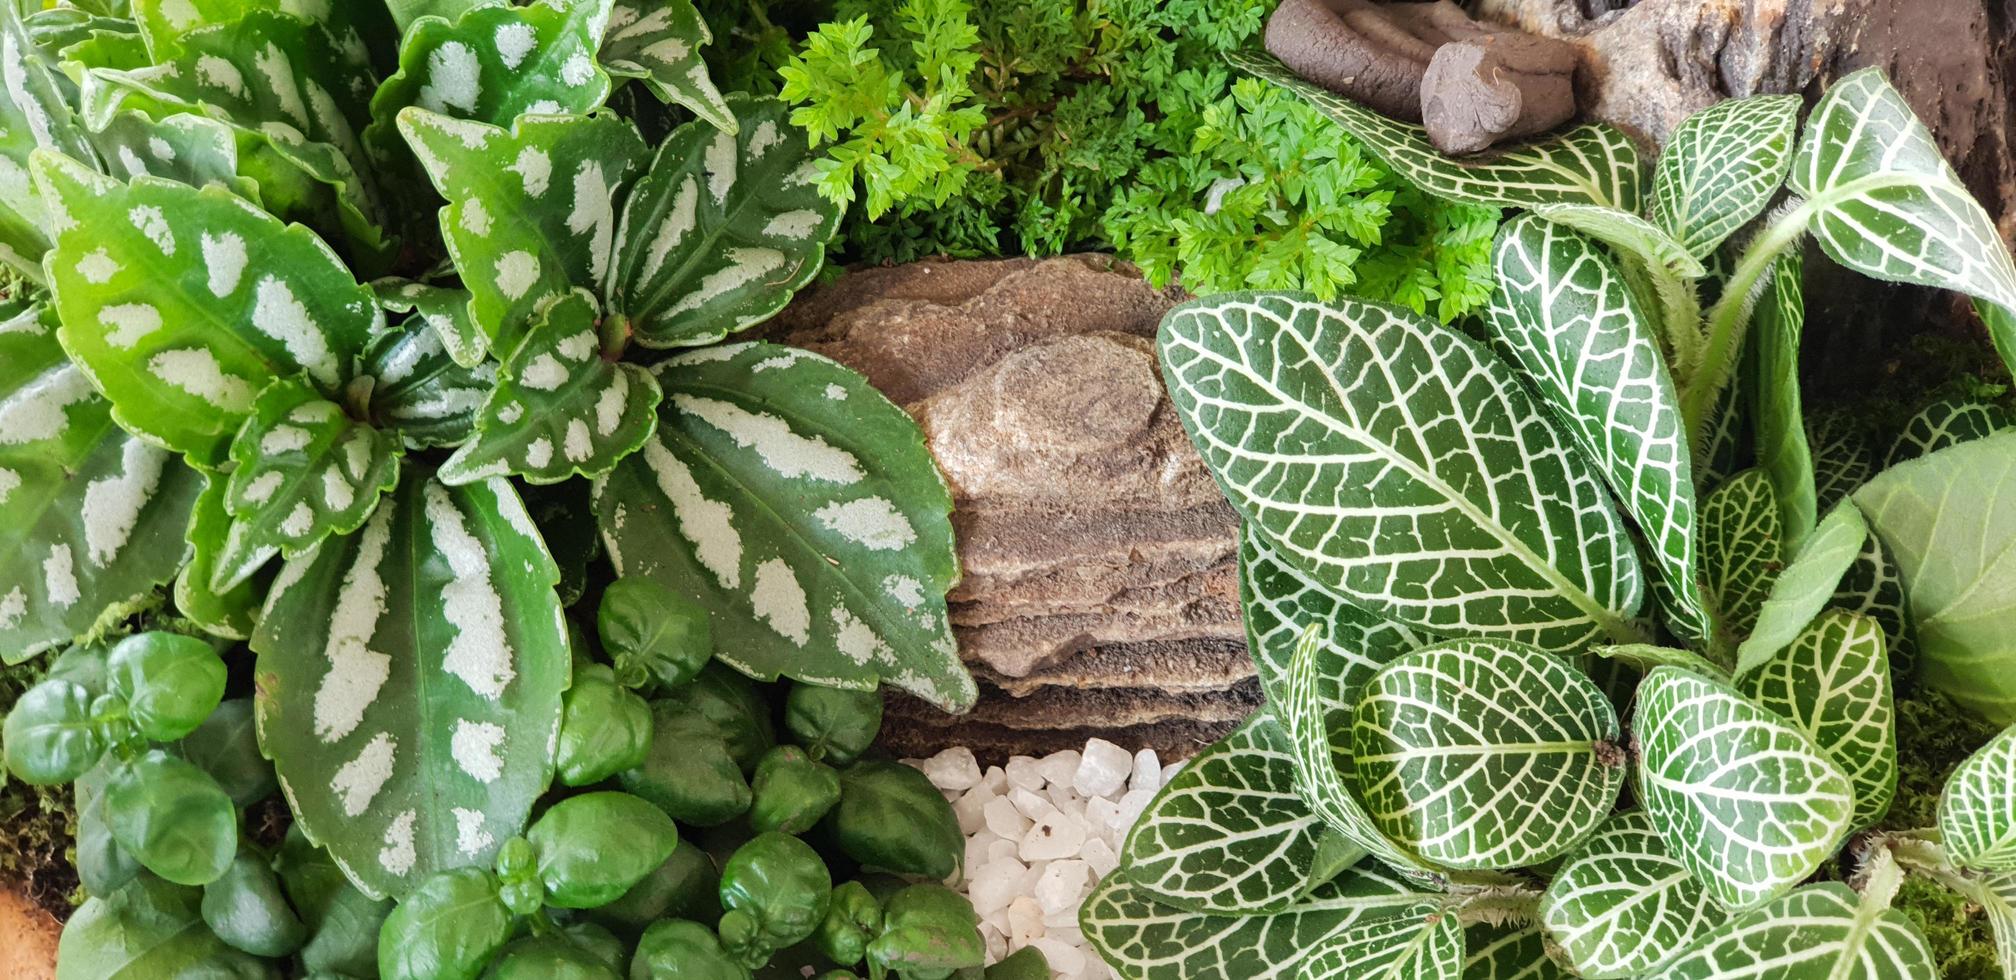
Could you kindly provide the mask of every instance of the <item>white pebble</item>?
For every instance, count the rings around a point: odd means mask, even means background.
[[[1010,786],[1031,791],[1041,790],[1045,782],[1036,760],[1027,756],[1016,756],[1011,758],[1004,772],[1005,779]]]
[[[986,863],[971,876],[967,891],[977,915],[983,919],[991,919],[1018,897],[1027,868],[1013,857]]]
[[[1168,763],[1163,767],[1160,780],[1161,785],[1169,785],[1186,764],[1182,761]]]
[[[1009,797],[996,797],[983,806],[983,820],[986,828],[1002,838],[1019,839],[1027,832],[1029,820]]]
[[[997,962],[1007,956],[1006,939],[1004,933],[991,922],[983,922],[980,926],[980,931],[986,946],[986,956],[989,963]]]
[[[993,795],[1004,795],[1008,790],[1008,782],[1005,771],[1001,766],[989,766],[983,775],[980,786],[984,787]]]
[[[1121,839],[1120,808],[1116,802],[1103,798],[1096,798],[1088,801],[1085,813],[1086,821],[1096,835],[1111,843]]]
[[[1094,837],[1087,840],[1081,849],[1080,857],[1087,865],[1095,881],[1103,878],[1118,868],[1119,860],[1115,850],[1105,840]]]
[[[1089,883],[1090,868],[1084,860],[1068,859],[1051,862],[1034,888],[1034,896],[1047,915],[1075,909],[1079,905]]]
[[[1025,895],[1014,899],[1007,908],[1007,937],[1010,950],[1018,949],[1044,936],[1041,909],[1033,898]],[[1056,965],[1052,963],[1052,970],[1056,971]]]
[[[943,751],[924,761],[920,767],[932,784],[942,790],[963,791],[979,783],[982,777],[982,772],[973,753],[966,747],[955,747]]]
[[[1120,812],[1117,819],[1116,830],[1124,836],[1125,831],[1131,828],[1154,797],[1155,793],[1144,791],[1129,791],[1117,801]]]
[[[1110,797],[1122,790],[1134,768],[1134,757],[1124,749],[1107,740],[1095,738],[1088,742],[1072,780],[1072,784],[1078,792],[1087,797]]]
[[[1079,854],[1086,839],[1086,832],[1083,822],[1073,820],[1053,810],[1050,815],[1036,822],[1023,838],[1020,854],[1024,861],[1041,860],[1054,860],[1075,857]]]
[[[1001,837],[990,830],[982,828],[966,839],[964,862],[963,866],[969,875],[992,859],[990,850],[993,845],[1003,841]],[[1019,851],[1019,836],[1013,846]]]
[[[1013,806],[1023,816],[1032,821],[1041,820],[1057,811],[1047,797],[1025,790],[1018,789],[1009,796]]]
[[[999,797],[987,791],[984,786],[977,786],[971,790],[959,796],[953,803],[952,808],[958,820],[962,833],[970,835],[977,832],[986,825],[984,815],[985,807],[991,802]]]
[[[1070,785],[1081,762],[1081,754],[1073,750],[1064,750],[1046,757],[1038,763],[1039,770],[1047,783]]]
[[[1158,754],[1152,749],[1144,749],[1134,755],[1133,764],[1133,771],[1128,784],[1130,790],[1144,790],[1156,793],[1163,785],[1161,767]]]
[[[1085,967],[1086,955],[1080,948],[1049,937],[1038,937],[1029,943],[1043,952],[1053,975],[1070,978],[1079,976]]]
[[[997,861],[1006,858],[1019,858],[1020,837],[1013,839],[999,839],[988,844],[986,857],[988,861]]]

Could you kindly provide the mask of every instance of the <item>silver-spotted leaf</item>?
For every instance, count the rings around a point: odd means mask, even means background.
[[[733,134],[740,125],[709,75],[699,49],[713,41],[712,34],[691,0],[614,0],[600,54],[601,65],[613,76],[640,80],[659,100],[684,106],[715,127]]]
[[[387,312],[412,315],[437,332],[441,346],[456,365],[465,368],[475,368],[485,361],[489,352],[487,338],[471,316],[469,292],[465,289],[397,279],[381,279],[371,283],[380,304]]]
[[[1668,139],[1655,167],[1650,205],[1651,220],[1667,230],[1698,258],[1711,255],[1728,236],[1762,212],[1777,193],[1790,166],[1801,100],[1795,95],[1764,95],[1723,101],[1689,115]]]
[[[656,375],[665,395],[656,436],[597,482],[597,513],[604,540],[617,573],[655,578],[708,609],[720,659],[757,678],[781,677],[853,689],[869,689],[882,680],[949,710],[964,710],[978,694],[962,665],[947,621],[944,594],[959,578],[950,522],[951,496],[913,421],[858,374],[822,356],[762,342],[704,348],[660,363]]]
[[[1884,463],[1886,468],[1960,443],[1982,438],[2016,425],[2016,417],[2003,405],[1995,401],[1963,395],[1952,395],[1934,401],[1911,417],[1890,447]]]
[[[1781,516],[1783,547],[1795,550],[1813,529],[1819,515],[1813,457],[1806,430],[1798,364],[1805,313],[1802,254],[1795,250],[1776,258],[1751,319],[1754,373],[1750,386],[1758,467],[1764,471],[1772,485]]]
[[[1465,957],[1464,930],[1456,915],[1433,900],[1420,902],[1395,914],[1353,924],[1310,953],[1302,966],[1302,976],[1350,978],[1354,980],[1461,980]]]
[[[1898,763],[1890,665],[1881,628],[1873,619],[1840,610],[1827,610],[1811,622],[1788,646],[1776,651],[1737,681],[1738,690],[1801,727],[1847,776],[1854,794],[1853,830],[1872,826],[1886,814],[1897,787]]]
[[[1724,633],[1731,639],[1750,635],[1783,565],[1781,515],[1769,480],[1761,470],[1751,469],[1739,473],[1707,495],[1702,504],[1700,524],[1700,551],[1705,589],[1718,610]]]
[[[567,632],[553,587],[559,575],[513,488],[501,479],[450,489],[412,466],[358,532],[330,539],[287,563],[273,584],[253,642],[260,744],[275,765],[301,829],[330,852],[360,889],[375,895],[403,895],[436,870],[489,865],[502,843],[521,831],[532,804],[548,785],[570,660]]]
[[[130,0],[130,10],[134,25],[157,61],[166,60],[182,50],[181,37],[202,28],[231,23],[251,10],[279,11],[327,28],[338,43],[356,45],[381,40],[380,34],[391,25],[381,3],[345,2],[332,3],[321,0]]]
[[[1949,777],[1942,792],[1938,810],[1938,826],[1946,853],[1955,864],[1965,867],[1999,871],[2016,871],[2016,727],[2011,727],[1968,757]]]
[[[211,584],[233,520],[224,502],[228,477],[220,473],[206,473],[204,489],[194,505],[187,533],[190,558],[175,578],[173,595],[176,611],[209,634],[233,640],[249,639],[264,601],[266,583],[253,576],[220,593]]]
[[[487,4],[460,13],[453,21],[440,17],[421,18],[401,33],[398,70],[371,96],[370,111],[377,120],[390,121],[405,107],[417,106],[449,117],[507,127],[522,114],[587,114],[603,106],[612,82],[596,58],[609,17],[611,0],[542,0],[527,4]],[[392,134],[380,131],[371,134],[372,145]]]
[[[1332,593],[1280,557],[1272,546],[1249,525],[1242,529],[1240,547],[1240,591],[1248,646],[1269,702],[1286,703],[1289,672],[1303,633],[1312,625],[1320,625],[1322,638],[1315,670],[1318,694],[1326,704],[1355,705],[1360,687],[1381,665],[1437,639],[1401,624],[1378,617]]]
[[[472,368],[459,365],[445,349],[440,332],[423,316],[415,315],[375,337],[364,356],[362,373],[372,379],[371,411],[373,424],[396,433],[408,448],[458,446],[472,436],[477,414],[497,383],[497,363],[485,358]]]
[[[1791,558],[1772,580],[1766,599],[1758,608],[1753,629],[1738,648],[1735,674],[1740,678],[1795,640],[1832,600],[1846,573],[1861,553],[1868,534],[1867,523],[1852,502],[1845,501],[1837,505],[1791,554]]]
[[[1667,964],[1658,976],[1665,980],[1923,980],[1939,976],[1931,950],[1913,922],[1902,912],[1861,899],[1846,884],[1828,883],[1802,888],[1725,922],[1698,945]]]
[[[1541,898],[1538,915],[1555,944],[1580,976],[1601,980],[1645,975],[1689,946],[1728,917],[1726,913],[1708,899],[1697,880],[1668,851],[1650,817],[1641,810],[1614,814],[1558,871]]]

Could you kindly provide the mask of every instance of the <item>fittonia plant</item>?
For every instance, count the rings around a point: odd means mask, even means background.
[[[1936,974],[1927,941],[1891,901],[1905,874],[1929,876],[1986,909],[2006,964],[2016,969],[2016,728],[1981,750],[1948,781],[1935,829],[1861,834],[1884,818],[1898,782],[1891,677],[1915,646],[1917,678],[2002,725],[2016,717],[2016,437],[1993,405],[1949,397],[1912,420],[1881,473],[1807,433],[1795,371],[1802,323],[1801,245],[1811,239],[1832,261],[1881,279],[1954,288],[1974,297],[2005,359],[2016,366],[2016,264],[1895,90],[1874,70],[1842,78],[1800,125],[1796,97],[1723,102],[1685,121],[1650,174],[1621,133],[1593,124],[1477,162],[1440,157],[1420,133],[1308,85],[1265,56],[1236,58],[1238,67],[1298,92],[1423,190],[1452,200],[1522,210],[1497,235],[1498,289],[1476,336],[1388,306],[1269,292],[1205,297],[1172,310],[1160,331],[1164,375],[1187,429],[1245,523],[1242,583],[1249,637],[1269,707],[1186,769],[1157,797],[1081,918],[1085,935],[1131,980],[1219,977],[1927,978]]]

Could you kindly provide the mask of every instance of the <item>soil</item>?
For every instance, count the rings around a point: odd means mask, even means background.
[[[0,889],[0,980],[44,980],[54,976],[58,935],[60,930],[57,920],[38,904],[31,902],[10,890]]]

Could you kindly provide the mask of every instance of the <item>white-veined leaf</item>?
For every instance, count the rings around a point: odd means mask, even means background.
[[[1832,853],[1849,828],[1854,802],[1849,779],[1814,743],[1806,732],[1720,682],[1672,667],[1658,667],[1639,684],[1634,733],[1639,745],[1638,793],[1668,849],[1701,884],[1709,896],[1728,909],[1752,908],[1782,893],[1814,871]]]
[[[1816,508],[1820,511],[1828,510],[1866,483],[1875,473],[1873,452],[1857,418],[1845,410],[1832,409],[1813,413],[1807,421],[1807,436],[1813,459]]]
[[[1419,902],[1392,915],[1357,923],[1335,935],[1309,954],[1301,968],[1302,977],[1342,980],[1460,980],[1464,968],[1465,952],[1463,929],[1456,915],[1434,900]]]
[[[1563,225],[1605,244],[1663,274],[1691,280],[1706,276],[1706,270],[1695,256],[1658,226],[1635,214],[1600,205],[1572,203],[1555,203],[1535,205],[1530,212],[1552,223]]]
[[[1356,783],[1368,811],[1380,831],[1435,865],[1464,869],[1508,869],[1542,863],[1567,851],[1598,826],[1613,807],[1627,775],[1616,710],[1593,681],[1555,654],[1503,641],[1457,640],[1420,649],[1388,664],[1366,682],[1355,711],[1352,744]]]
[[[1543,928],[1536,924],[1494,926],[1487,923],[1469,926],[1465,931],[1465,960],[1462,975],[1463,980],[1573,980],[1574,976],[1548,954],[1549,939]]]
[[[1887,655],[1897,676],[1914,676],[1916,654],[1915,637],[1901,575],[1878,533],[1870,533],[1866,537],[1861,551],[1846,573],[1829,605],[1870,617],[1881,625],[1885,633]]]
[[[1862,900],[1844,884],[1828,883],[1802,888],[1724,923],[1697,946],[1666,965],[1658,976],[1665,980],[1925,980],[1939,975],[1926,941],[1904,913]]]
[[[381,306],[388,312],[413,315],[437,332],[441,346],[456,365],[465,368],[475,368],[485,362],[489,351],[487,338],[475,322],[470,311],[470,294],[466,289],[393,279],[380,279],[371,284]]]
[[[1938,826],[1946,853],[1957,866],[1997,871],[2016,871],[2016,727],[2010,727],[1969,756],[1947,779],[1938,807]]]
[[[1803,728],[1848,777],[1855,798],[1851,830],[1872,826],[1885,815],[1897,788],[1898,762],[1890,665],[1881,628],[1873,619],[1840,610],[1828,610],[1817,618],[1788,645],[1761,661],[1754,672],[1739,677],[1737,687],[1749,697]]]
[[[1780,513],[1783,547],[1796,549],[1811,531],[1819,515],[1812,450],[1806,432],[1798,363],[1804,319],[1803,256],[1795,250],[1776,258],[1751,319],[1754,373],[1750,386],[1758,464],[1772,484]]]
[[[1781,517],[1770,482],[1761,470],[1751,469],[1739,473],[1707,495],[1702,504],[1700,520],[1700,553],[1703,566],[1703,582],[1719,613],[1722,634],[1730,644],[1753,631],[1765,601],[1770,595],[1783,561]]]
[[[1242,609],[1249,650],[1268,700],[1278,705],[1287,701],[1288,675],[1302,635],[1313,624],[1321,627],[1323,640],[1317,651],[1317,693],[1326,704],[1354,705],[1361,684],[1383,665],[1438,638],[1372,614],[1333,594],[1285,561],[1268,542],[1249,526],[1242,528],[1239,565]]]
[[[1596,645],[1589,650],[1594,655],[1626,665],[1641,673],[1648,673],[1658,666],[1674,666],[1724,680],[1728,680],[1728,671],[1725,666],[1717,664],[1690,650],[1649,644],[1623,644],[1619,645]]]
[[[472,435],[477,414],[497,383],[497,365],[486,357],[473,367],[461,367],[444,348],[441,332],[425,316],[415,315],[374,338],[363,359],[363,374],[372,378],[372,424],[397,433],[408,448],[458,446]]]
[[[1382,616],[1443,634],[1483,634],[1565,651],[1602,636],[1632,641],[1644,584],[1633,547],[1600,482],[1506,365],[1465,335],[1398,308],[1349,300],[1326,305],[1295,293],[1232,293],[1181,304],[1164,317],[1159,342],[1165,378],[1183,424],[1234,505],[1283,557],[1332,591]]]
[[[1796,550],[1772,581],[1767,596],[1758,608],[1753,629],[1739,647],[1734,674],[1741,678],[1795,640],[1831,602],[1846,573],[1861,553],[1869,532],[1865,520],[1851,501],[1839,502]]]
[[[1801,101],[1797,95],[1767,95],[1722,101],[1689,115],[1669,138],[1655,167],[1649,215],[1698,257],[1710,256],[1729,235],[1762,212],[1779,190],[1789,167]]]
[[[763,342],[705,348],[661,362],[655,369],[665,396],[656,436],[597,482],[597,511],[602,534],[617,573],[654,577],[709,610],[719,658],[754,677],[794,679],[854,689],[869,689],[883,680],[951,711],[970,707],[978,691],[960,661],[946,617],[945,594],[960,576],[948,516],[953,502],[915,422],[858,374],[833,361],[805,351]]]
[[[453,21],[440,17],[423,17],[404,30],[399,49],[399,69],[371,96],[370,115],[378,121],[367,138],[374,147],[393,138],[388,125],[405,107],[418,106],[436,114],[508,128],[522,114],[587,114],[603,106],[612,84],[596,57],[610,13],[611,0],[544,0],[527,4],[486,4],[462,12]]]
[[[1996,402],[1964,395],[1952,395],[1935,401],[1919,411],[1908,421],[1891,446],[1883,464],[1887,468],[1963,442],[1986,437],[2016,424],[2016,419],[2003,405]]]
[[[1650,817],[1641,810],[1614,814],[1558,871],[1541,898],[1538,914],[1555,943],[1580,976],[1600,980],[1648,974],[1725,920],[1728,914],[1711,902],[1688,870],[1669,853]]]
[[[735,133],[740,125],[710,78],[699,49],[713,41],[712,34],[691,0],[614,0],[600,54],[602,65],[613,77],[639,79],[660,101],[680,104],[720,130]]]

